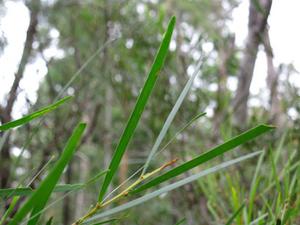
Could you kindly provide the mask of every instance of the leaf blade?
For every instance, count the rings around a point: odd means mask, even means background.
[[[58,180],[62,173],[66,165],[67,165],[74,153],[78,143],[85,129],[86,125],[87,124],[81,123],[77,125],[77,126],[70,137],[62,154],[47,176],[41,183],[34,194],[30,197],[18,211],[8,225],[16,225],[20,223],[33,207],[33,214],[40,210],[44,207]],[[36,217],[30,220],[28,224],[35,224],[40,216],[36,216]]]
[[[178,166],[142,185],[136,189],[131,192],[133,193],[137,193],[145,190],[149,188],[157,185],[165,181],[183,173],[195,167],[216,157],[254,138],[274,128],[273,126],[268,126],[263,124],[255,127],[239,135],[220,145],[210,150],[191,160]]]
[[[25,124],[29,122],[34,119],[38,118],[54,110],[71,99],[72,97],[73,96],[68,96],[66,97],[61,99],[56,102],[37,111],[23,117],[19,119],[3,124],[0,127],[0,131],[4,131],[20,126]]]
[[[16,196],[28,196],[35,192],[36,190],[29,187],[19,187],[21,188],[16,188],[0,189],[0,197],[4,198]],[[76,184],[59,184],[54,187],[53,192],[64,192],[69,191],[78,190],[84,187],[85,184],[84,183],[80,183]]]
[[[136,104],[132,113],[129,119],[121,137],[118,145],[114,153],[113,157],[109,166],[109,172],[107,173],[99,194],[98,201],[101,202],[105,194],[111,181],[117,170],[123,155],[130,141],[137,126],[139,120],[151,93],[158,76],[158,74],[162,67],[167,54],[173,31],[175,24],[175,17],[172,17],[169,23],[168,27],[158,51],[146,81],[138,98]]]
[[[261,154],[261,150],[256,152],[252,153],[228,161],[200,172],[192,175],[174,183],[168,185],[150,193],[124,204],[108,210],[98,214],[94,216],[87,220],[82,224],[89,224],[94,221],[120,212],[141,204],[154,198],[178,188],[182,186],[192,182],[199,179],[200,178],[210,174],[226,168],[230,166]]]
[[[180,94],[166,120],[154,144],[148,156],[142,172],[142,176],[146,171],[150,163],[150,162],[153,158],[159,147],[169,128],[177,113],[189,91],[193,83],[193,82],[199,73],[200,68],[202,64],[202,63],[200,60],[194,72],[187,82],[184,88]]]
[[[231,225],[234,221],[235,218],[240,214],[242,210],[245,206],[245,203],[243,203],[233,214],[228,220],[225,225]]]

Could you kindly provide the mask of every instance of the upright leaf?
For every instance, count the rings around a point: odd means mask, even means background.
[[[83,133],[86,125],[84,123],[80,123],[75,129],[72,135],[69,139],[63,152],[59,159],[53,167],[45,179],[42,181],[37,189],[24,204],[18,211],[9,225],[16,225],[20,223],[29,212],[31,209],[32,211],[31,218],[28,224],[32,225],[36,223],[39,217],[39,211],[41,211],[46,204],[50,196],[64,169],[72,157]]]
[[[173,16],[168,25],[168,27],[161,44],[152,66],[149,74],[145,83],[137,100],[136,104],[127,124],[120,139],[119,143],[115,151],[109,166],[109,172],[107,173],[100,192],[98,200],[100,202],[103,198],[106,192],[111,181],[117,170],[123,155],[133,135],[145,106],[151,93],[158,76],[158,74],[162,67],[167,54],[176,19]]]
[[[51,218],[47,221],[46,225],[52,225],[52,223],[53,217],[49,217]]]
[[[233,223],[235,219],[241,212],[245,205],[245,203],[243,203],[233,214],[228,220],[225,225],[229,225],[233,224]]]
[[[14,196],[16,197],[13,197],[11,202],[8,208],[2,216],[0,220],[0,225],[6,224],[5,223],[6,219],[8,218],[13,211],[19,199],[19,196]]]
[[[192,85],[194,80],[199,73],[200,68],[202,64],[201,60],[200,60],[193,74],[189,79],[184,88],[180,94],[176,102],[168,116],[153,146],[150,153],[147,158],[142,174],[144,174],[146,171],[150,162],[157,151],[170,126],[184,100],[190,89]]]

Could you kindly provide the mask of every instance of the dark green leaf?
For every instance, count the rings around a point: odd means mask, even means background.
[[[244,208],[245,204],[243,203],[235,212],[228,220],[225,225],[231,225],[236,217],[239,215],[243,208]]]
[[[52,223],[53,217],[49,217],[51,218],[47,221],[46,225],[51,225]]]
[[[168,27],[161,44],[152,66],[149,74],[142,90],[137,100],[136,104],[127,124],[125,129],[121,137],[118,145],[114,153],[113,157],[109,166],[109,172],[107,173],[100,192],[98,200],[100,202],[103,198],[107,190],[110,183],[118,168],[125,150],[131,139],[137,126],[139,120],[154,86],[158,76],[158,74],[162,67],[168,51],[169,45],[176,20],[173,16],[169,23]]]
[[[4,189],[0,189],[0,197],[7,198],[7,197],[20,196],[27,196],[31,194],[33,190],[31,190],[33,189],[29,187],[26,187],[22,188],[12,188]]]
[[[31,209],[32,211],[31,218],[28,224],[33,225],[31,224],[36,224],[40,214],[39,213],[45,206],[54,188],[64,169],[70,160],[74,153],[77,145],[79,142],[84,131],[86,126],[84,123],[80,123],[75,129],[71,137],[70,137],[62,154],[47,176],[40,184],[36,191],[30,197],[18,211],[9,225],[16,225],[20,223],[29,212]]]
[[[179,175],[193,168],[214,158],[248,141],[253,139],[262,134],[274,128],[273,126],[260,125],[247,131],[218,146],[183,164],[179,166],[172,169],[164,174],[159,176],[144,184],[131,192],[136,193],[140,192],[157,185],[163,182]]]

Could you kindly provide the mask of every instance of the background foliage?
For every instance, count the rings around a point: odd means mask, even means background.
[[[299,116],[299,88],[289,81],[288,76],[295,72],[292,65],[281,64],[279,68],[273,65],[273,53],[266,23],[272,2],[264,0],[250,1],[248,35],[243,50],[235,45],[235,35],[229,28],[232,12],[239,2],[235,0],[153,1],[144,0],[116,1],[105,0],[73,1],[49,1],[29,0],[24,2],[30,11],[30,20],[23,55],[15,78],[20,82],[25,67],[38,58],[43,58],[47,67],[47,73],[39,87],[36,102],[28,102],[28,111],[32,112],[67,95],[74,95],[73,100],[44,117],[9,133],[1,133],[1,188],[30,185],[33,189],[43,180],[44,174],[37,173],[46,165],[50,169],[53,165],[52,156],[60,154],[78,121],[86,121],[87,127],[77,151],[62,175],[61,184],[86,183],[94,175],[107,168],[120,137],[148,73],[171,16],[176,15],[177,21],[165,62],[133,138],[124,155],[117,174],[114,178],[110,191],[122,183],[144,163],[168,115],[187,81],[194,71],[198,62],[202,63],[199,75],[178,112],[162,145],[166,144],[184,125],[201,112],[207,113],[178,135],[174,141],[150,164],[150,171],[177,157],[182,163],[260,123],[267,123],[277,125],[277,130],[265,135],[188,172],[183,176],[187,176],[226,160],[258,150],[265,150],[259,159],[252,159],[201,179],[119,215],[116,224],[224,224],[237,211],[233,224],[246,224],[263,216],[259,224],[269,223],[296,224],[300,222],[299,185],[299,117],[290,117],[288,113],[292,108]],[[70,224],[83,215],[96,200],[101,182],[97,180],[84,189],[70,194],[48,209],[41,219],[43,225],[53,215],[53,224]],[[248,49],[256,51],[261,47],[266,54],[268,65],[268,96],[263,96],[266,105],[252,106],[248,101],[251,96],[247,85],[243,86],[243,79],[250,84],[253,73],[248,74],[243,72],[256,59],[256,55]],[[0,117],[2,125],[12,120],[12,109],[18,94],[18,81],[16,87],[11,89],[0,109]],[[62,52],[61,56],[49,56],[46,51],[53,48]],[[4,198],[1,204],[3,214],[11,199]],[[238,80],[238,89],[229,89],[232,79]],[[24,154],[18,158],[12,151],[24,148]],[[56,191],[52,196],[53,201],[65,194]],[[0,50],[5,47],[5,37],[0,36]],[[118,204],[126,203],[125,199]],[[70,85],[64,89],[71,79]],[[16,208],[20,207],[22,199]]]

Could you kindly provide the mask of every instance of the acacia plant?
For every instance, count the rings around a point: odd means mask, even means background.
[[[114,190],[108,194],[107,193],[115,175],[118,171],[120,163],[130,141],[133,136],[139,121],[164,63],[168,50],[176,20],[173,16],[170,21],[149,73],[128,121],[113,155],[112,159],[108,168],[102,171],[85,183],[77,184],[66,184],[62,185],[58,184],[59,179],[74,154],[77,147],[80,143],[85,130],[86,124],[81,122],[76,126],[63,151],[52,168],[44,179],[39,184],[36,189],[32,189],[27,186],[17,186],[16,188],[0,189],[0,195],[5,199],[12,198],[10,205],[0,221],[0,225],[8,223],[10,225],[24,224],[33,225],[38,224],[41,215],[46,209],[72,192],[82,189],[94,182],[104,175],[104,180],[99,190],[99,196],[94,205],[80,218],[74,221],[73,225],[86,224],[101,224],[119,220],[110,216],[141,204],[162,194],[173,190],[207,175],[242,161],[260,155],[262,151],[251,153],[222,163],[171,183],[161,187],[160,185],[169,181],[176,177],[241,145],[272,129],[272,126],[263,125],[259,125],[242,133],[186,162],[179,164],[177,157],[155,169],[150,171],[148,169],[151,161],[173,141],[178,134],[199,118],[206,113],[201,113],[195,117],[178,131],[173,138],[170,139],[165,146],[161,147],[161,144],[172,122],[201,68],[201,59],[199,62],[193,75],[190,77],[168,116],[152,148],[144,165],[133,174],[135,175],[139,174],[136,180],[132,181],[134,176],[130,176],[121,186],[126,186],[118,194],[114,194],[118,189]],[[0,126],[0,131],[4,132],[8,130],[25,124],[35,119],[41,118],[72,99],[72,97],[68,96],[51,105],[17,120],[4,124]],[[50,197],[53,192],[67,192],[63,197],[46,206]],[[14,215],[12,213],[22,195],[25,199]],[[242,210],[238,210],[228,221],[233,221],[235,216]],[[113,203],[119,202],[122,198],[122,204],[115,207]],[[53,218],[47,218],[47,224],[51,224]],[[70,85],[71,81],[66,84]],[[151,192],[145,193],[146,190]],[[109,210],[106,206],[110,206]]]

